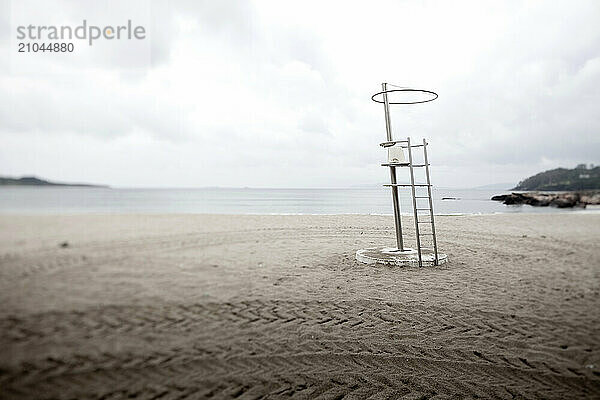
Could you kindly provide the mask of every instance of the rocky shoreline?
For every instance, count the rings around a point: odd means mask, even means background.
[[[519,193],[515,192],[508,194],[494,196],[490,199],[496,201],[502,201],[505,205],[525,204],[542,207],[551,206],[559,208],[571,208],[575,207],[584,208],[588,205],[600,205],[600,191],[581,191],[579,192],[557,192],[553,193],[545,192],[531,192]]]

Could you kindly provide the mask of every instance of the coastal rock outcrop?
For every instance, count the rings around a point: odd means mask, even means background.
[[[546,193],[534,192],[518,193],[514,192],[509,194],[493,196],[490,200],[501,201],[505,204],[509,205],[520,204],[527,204],[533,206],[551,206],[559,208],[566,208],[579,207],[584,208],[588,205],[596,205],[600,204],[600,191],[586,191],[582,192],[568,192]]]

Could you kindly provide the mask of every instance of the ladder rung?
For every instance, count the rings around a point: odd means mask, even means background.
[[[420,236],[429,235],[435,235],[432,233],[419,233]]]
[[[398,143],[406,143],[406,145],[400,145],[399,147],[405,148],[407,149],[409,148],[408,143],[408,140],[401,140],[397,141],[393,141],[380,143],[380,146],[385,147],[390,147]],[[422,147],[425,145],[421,144],[412,144],[411,143],[410,148],[420,147]]]
[[[429,197],[427,196],[415,196],[416,199],[429,199]]]
[[[427,208],[416,208],[417,211],[428,211],[431,209]]]
[[[409,184],[385,184],[382,186],[389,187],[395,186],[400,187],[408,187],[413,186],[413,185]],[[424,187],[431,186],[433,185],[425,184],[414,184],[414,185],[415,186]]]
[[[392,167],[409,167],[411,166],[410,163],[382,163],[381,166]],[[413,164],[412,167],[423,167],[428,166],[431,164]]]
[[[390,147],[398,143],[408,143],[408,141],[406,140],[399,140],[397,141],[389,141],[381,143],[380,142],[380,146],[385,147]]]
[[[382,163],[381,166],[394,167],[404,167],[409,166],[409,163]]]
[[[432,221],[417,221],[417,223],[432,223]]]

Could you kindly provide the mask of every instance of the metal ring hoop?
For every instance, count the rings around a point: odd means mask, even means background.
[[[438,98],[438,94],[432,91],[419,89],[392,89],[390,90],[382,91],[375,94],[370,98],[375,102],[383,104],[386,103],[382,100],[378,100],[374,97],[387,93],[396,92],[419,92],[428,94],[433,96],[432,98],[425,100],[421,101],[403,102],[388,102],[388,104],[399,104],[403,105],[412,104],[417,104],[430,102]]]

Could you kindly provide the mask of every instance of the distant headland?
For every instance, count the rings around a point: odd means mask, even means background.
[[[580,164],[573,169],[558,168],[539,173],[520,182],[513,190],[529,193],[514,193],[494,196],[490,199],[509,205],[518,204],[526,204],[534,206],[552,206],[560,208],[585,207],[589,205],[600,205],[600,166]],[[545,192],[558,192],[556,193],[543,193]]]
[[[522,181],[512,190],[525,191],[567,191],[590,190],[595,190],[600,189],[600,166],[593,167],[594,165],[579,164],[574,169],[558,168],[539,173]]]
[[[104,185],[100,185],[77,183],[61,183],[53,182],[38,178],[34,176],[24,176],[19,178],[5,177],[0,177],[0,186],[55,186],[82,187],[99,187],[106,188],[110,186]]]

